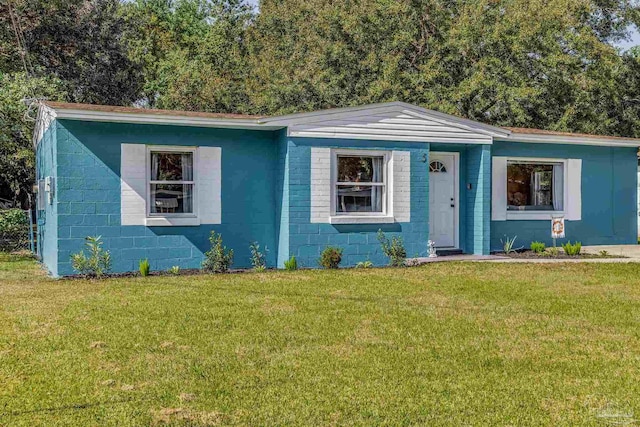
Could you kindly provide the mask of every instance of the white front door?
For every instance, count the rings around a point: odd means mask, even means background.
[[[457,180],[458,157],[457,153],[440,153],[432,152],[429,157],[429,209],[430,215],[429,219],[430,239],[435,242],[436,247],[443,248],[457,248],[458,199],[456,190]]]

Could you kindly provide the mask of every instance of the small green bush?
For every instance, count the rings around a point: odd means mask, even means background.
[[[543,242],[535,241],[531,243],[530,248],[534,253],[540,254],[544,252],[546,248],[546,246]]]
[[[355,267],[358,268],[370,268],[374,265],[373,264],[371,261],[367,260],[368,261],[362,261],[357,263]]]
[[[566,255],[571,256],[576,256],[580,254],[581,250],[581,243],[576,241],[573,245],[569,240],[568,242],[562,245],[562,247]]]
[[[71,255],[72,268],[81,275],[100,277],[104,274],[109,272],[111,268],[111,263],[110,252],[103,249],[102,246],[101,236],[93,237],[89,236],[85,238],[87,248],[89,253],[88,257],[83,251]]]
[[[28,214],[20,209],[15,208],[0,211],[0,251],[6,251],[10,252],[29,248],[29,223]]]
[[[254,242],[250,244],[251,258],[251,262],[254,270],[259,271],[264,271],[266,268],[266,254],[268,250],[266,247],[264,252],[261,251],[258,242]]]
[[[149,275],[150,271],[150,264],[147,258],[139,261],[139,271],[141,275],[141,276],[145,277]]]
[[[405,265],[407,254],[401,237],[397,236],[392,237],[391,240],[388,239],[382,230],[378,230],[377,238],[381,245],[383,253],[389,258],[391,266],[399,267]]]
[[[550,256],[550,257],[554,257],[558,256],[559,252],[559,251],[557,247],[550,247],[545,250],[544,254]]]
[[[503,243],[503,250],[505,254],[510,254],[510,253],[515,251],[514,246],[514,244],[517,238],[517,236],[512,237],[514,238],[509,238],[509,237],[505,235],[505,240],[501,240],[502,245]]]
[[[174,275],[178,275],[180,272],[180,267],[176,265],[168,269],[168,273]]]
[[[329,269],[337,269],[342,259],[343,248],[328,246],[323,251],[320,258],[319,263],[322,267]]]
[[[295,256],[292,255],[289,260],[285,261],[284,264],[285,270],[289,271],[293,271],[298,269],[297,261],[295,257]]]
[[[207,272],[220,273],[227,272],[233,263],[233,258],[234,254],[233,250],[227,250],[227,248],[223,246],[221,235],[216,233],[216,232],[212,230],[209,240],[211,244],[211,249],[205,253],[205,258],[202,264],[203,271]]]

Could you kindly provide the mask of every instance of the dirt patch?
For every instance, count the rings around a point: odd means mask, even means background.
[[[163,408],[153,412],[153,425],[190,425],[215,426],[220,425],[223,421],[223,417],[221,413],[215,412],[193,411],[195,410],[180,408]]]

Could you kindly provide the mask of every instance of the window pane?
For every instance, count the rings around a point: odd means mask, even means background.
[[[151,180],[168,181],[189,181],[193,180],[193,153],[168,153],[157,152],[152,154],[151,159]]]
[[[562,164],[540,164],[518,163],[508,163],[507,168],[507,201],[509,210],[563,210],[563,177]]]
[[[370,182],[383,183],[383,175],[384,157],[366,157],[344,156],[338,156],[338,182]]]
[[[150,213],[193,213],[193,184],[151,184]]]
[[[357,212],[383,212],[383,202],[384,186],[337,186],[336,191],[336,212],[342,213]]]

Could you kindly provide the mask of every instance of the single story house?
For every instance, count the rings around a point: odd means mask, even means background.
[[[147,258],[153,269],[200,268],[212,229],[221,234],[225,245],[235,251],[235,267],[250,267],[250,242],[268,248],[268,267],[281,267],[292,254],[302,267],[316,267],[320,253],[328,244],[344,249],[343,266],[369,260],[378,266],[387,263],[376,236],[378,230],[403,239],[409,257],[427,255],[429,239],[439,248],[480,255],[501,249],[503,238],[517,236],[516,246],[528,246],[533,240],[551,244],[550,220],[554,215],[566,218],[566,239],[590,245],[637,243],[637,155],[640,139],[565,133],[531,129],[497,127],[399,102],[395,102],[274,117],[159,110],[49,102],[40,105],[34,140],[37,148],[38,210],[38,253],[53,277],[73,274],[69,256],[83,248],[86,236],[100,235],[112,256],[114,272],[137,271],[139,260]]]

